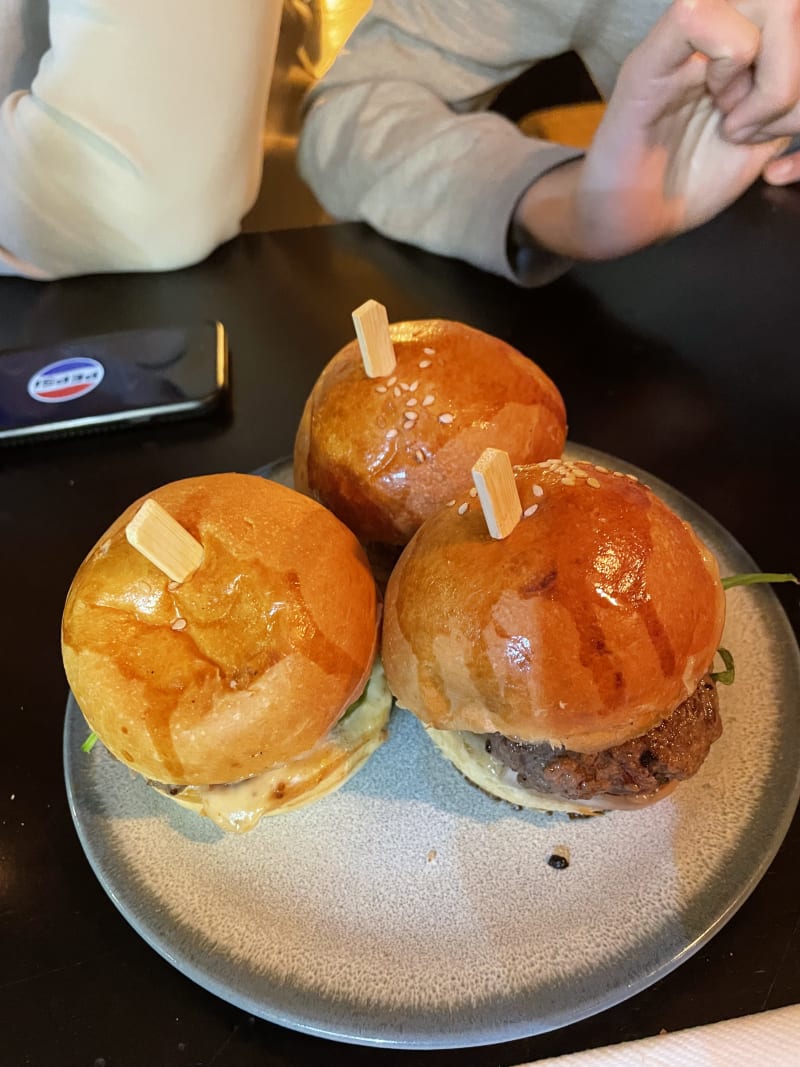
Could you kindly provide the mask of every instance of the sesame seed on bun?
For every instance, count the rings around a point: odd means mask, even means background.
[[[534,362],[500,339],[460,323],[434,319],[394,323],[389,328],[397,363],[391,374],[381,379],[366,376],[356,340],[345,346],[323,370],[306,403],[295,442],[294,469],[295,486],[329,507],[365,543],[403,546],[427,517],[470,484],[470,469],[487,445],[507,450],[513,463],[529,463],[561,455],[566,435],[565,406],[556,385]]]

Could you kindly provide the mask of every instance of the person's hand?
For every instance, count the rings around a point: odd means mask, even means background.
[[[745,72],[717,98],[718,105],[725,116],[722,126],[723,135],[733,142],[754,144],[797,135],[800,130],[800,3],[795,0],[737,0],[735,7],[760,30],[760,45],[755,64]],[[769,183],[782,185],[800,180],[800,151],[771,161],[764,167],[763,176]]]
[[[608,259],[675,235],[707,221],[733,201],[762,174],[775,183],[800,179],[800,157],[777,158],[800,128],[800,0],[676,0],[646,38],[625,61],[602,122],[586,157],[554,169],[532,185],[520,202],[514,221],[546,248],[576,258]]]

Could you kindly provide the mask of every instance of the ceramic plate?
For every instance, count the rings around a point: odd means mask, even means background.
[[[517,811],[473,789],[441,758],[410,714],[395,711],[389,740],[344,788],[311,808],[269,819],[244,837],[225,836],[213,824],[163,799],[98,746],[87,756],[79,749],[88,729],[73,699],[68,702],[65,731],[65,775],[73,817],[86,855],[113,902],[144,939],[190,979],[250,1013],[295,1029],[348,1042],[422,1049],[480,1045],[517,1039],[577,1021],[626,999],[665,975],[698,949],[727,921],[759,882],[787,831],[800,792],[800,734],[796,712],[800,680],[800,656],[790,627],[773,593],[766,586],[730,590],[724,644],[736,655],[736,685],[721,691],[724,732],[698,775],[652,809],[585,820]],[[744,551],[707,515],[656,479],[641,475],[716,550],[723,574],[756,569]],[[575,446],[569,454],[639,474],[633,467]],[[569,857],[569,867],[559,870],[547,863],[554,851]]]

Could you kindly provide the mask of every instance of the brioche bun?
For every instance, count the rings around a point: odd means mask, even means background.
[[[363,551],[352,534],[333,515],[307,497],[257,476],[224,474],[187,479],[158,488],[150,495],[204,546],[204,558],[198,570],[183,584],[174,583],[126,542],[125,528],[144,500],[136,501],[105,533],[78,570],[67,597],[62,624],[62,652],[67,678],[86,720],[113,755],[146,778],[182,787],[237,782],[312,753],[366,686],[376,653],[377,612],[376,591]]]
[[[398,701],[436,731],[461,731],[482,735],[496,732],[525,743],[543,743],[581,753],[596,753],[640,736],[666,719],[697,687],[713,660],[724,624],[724,596],[715,559],[686,523],[637,480],[585,463],[552,462],[516,468],[515,475],[523,509],[537,506],[504,541],[489,537],[479,502],[466,494],[428,520],[401,555],[386,591],[382,652],[388,684]],[[452,759],[457,745],[444,743]],[[540,807],[556,808],[552,797]]]
[[[389,328],[398,366],[388,378],[372,379],[365,374],[357,341],[347,344],[324,369],[306,403],[294,445],[294,485],[329,507],[365,543],[405,545],[422,521],[470,484],[471,467],[488,444],[507,451],[513,463],[530,463],[562,454],[566,431],[564,403],[556,386],[537,365],[501,340],[465,325],[440,319],[393,323]]]

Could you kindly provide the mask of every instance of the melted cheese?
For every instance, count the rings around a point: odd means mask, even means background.
[[[362,701],[344,716],[327,736],[304,755],[236,783],[224,785],[189,786],[172,799],[210,818],[223,830],[241,833],[252,829],[263,816],[289,811],[315,800],[343,784],[385,739],[392,698],[385,681],[381,662],[376,660]]]

